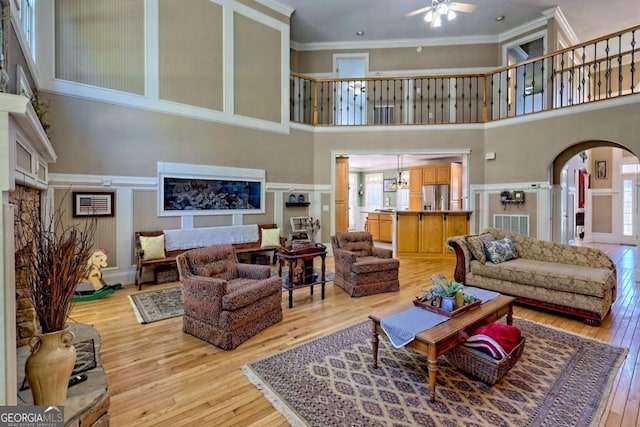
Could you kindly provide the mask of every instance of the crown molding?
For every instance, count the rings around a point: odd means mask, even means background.
[[[547,19],[554,18],[561,30],[568,39],[567,42],[571,45],[575,45],[580,44],[580,41],[567,20],[560,7],[556,5],[556,7],[550,9],[544,10],[543,15],[547,17],[549,18]]]
[[[377,40],[356,42],[350,41],[301,43],[291,40],[291,48],[295,50],[302,51],[342,50],[347,49],[366,49],[389,48],[405,48],[409,47],[414,48],[420,46],[424,47],[437,46],[467,45],[482,44],[489,44],[499,42],[497,36],[486,36],[480,35],[478,36],[448,37],[429,39],[410,39],[388,40]]]
[[[499,34],[497,38],[500,43],[513,39],[525,33],[527,33],[540,28],[547,25],[548,21],[547,17],[544,16],[516,27]]]
[[[255,2],[271,9],[277,12],[290,18],[293,13],[295,9],[274,0],[254,0]]]

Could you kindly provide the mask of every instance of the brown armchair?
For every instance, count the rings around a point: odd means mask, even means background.
[[[182,290],[184,308],[183,331],[223,349],[232,349],[268,327],[282,321],[282,283],[279,277],[271,277],[270,267],[265,265],[239,264],[232,245],[222,245],[190,250],[176,257]]]
[[[334,280],[334,284],[346,291],[352,298],[386,292],[399,291],[399,282],[398,277],[399,261],[392,257],[392,250],[374,247],[372,236],[369,232],[337,232],[331,239],[336,270]]]

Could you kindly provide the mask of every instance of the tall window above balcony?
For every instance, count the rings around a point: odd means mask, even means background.
[[[22,31],[26,45],[24,49],[31,57],[35,61],[35,0],[13,0],[12,5],[15,11],[14,15],[19,21],[19,26]]]

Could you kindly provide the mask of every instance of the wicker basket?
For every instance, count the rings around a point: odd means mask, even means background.
[[[522,337],[519,343],[513,349],[509,355],[501,360],[497,360],[477,350],[467,347],[463,345],[459,345],[444,354],[448,361],[457,368],[473,376],[490,385],[496,384],[515,364],[523,352],[526,337]]]
[[[157,284],[161,284],[178,281],[179,278],[177,269],[173,267],[157,267],[155,270],[155,281]]]

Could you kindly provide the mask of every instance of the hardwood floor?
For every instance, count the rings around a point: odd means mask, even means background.
[[[364,320],[373,309],[409,301],[428,285],[430,275],[442,272],[451,278],[456,260],[451,256],[434,259],[401,258],[400,276],[401,292],[353,298],[332,284],[327,285],[326,300],[321,300],[318,290],[312,298],[306,288],[294,292],[294,308],[287,308],[287,293],[282,293],[284,320],[230,351],[221,350],[182,332],[182,318],[170,319],[146,325],[137,322],[127,296],[139,291],[132,285],[128,285],[111,296],[95,301],[77,303],[72,314],[73,321],[93,324],[102,336],[101,360],[108,378],[111,400],[110,414],[112,426],[286,426],[287,422],[246,378],[240,369],[242,365],[281,351]],[[618,298],[611,313],[598,328],[584,325],[581,321],[516,306],[514,315],[629,348],[629,353],[616,379],[601,426],[640,426],[640,307],[640,291],[636,282],[636,247],[593,245],[606,252],[618,266]],[[145,285],[143,292],[177,285],[173,283],[162,285]],[[333,258],[327,258],[327,268],[333,271]]]

